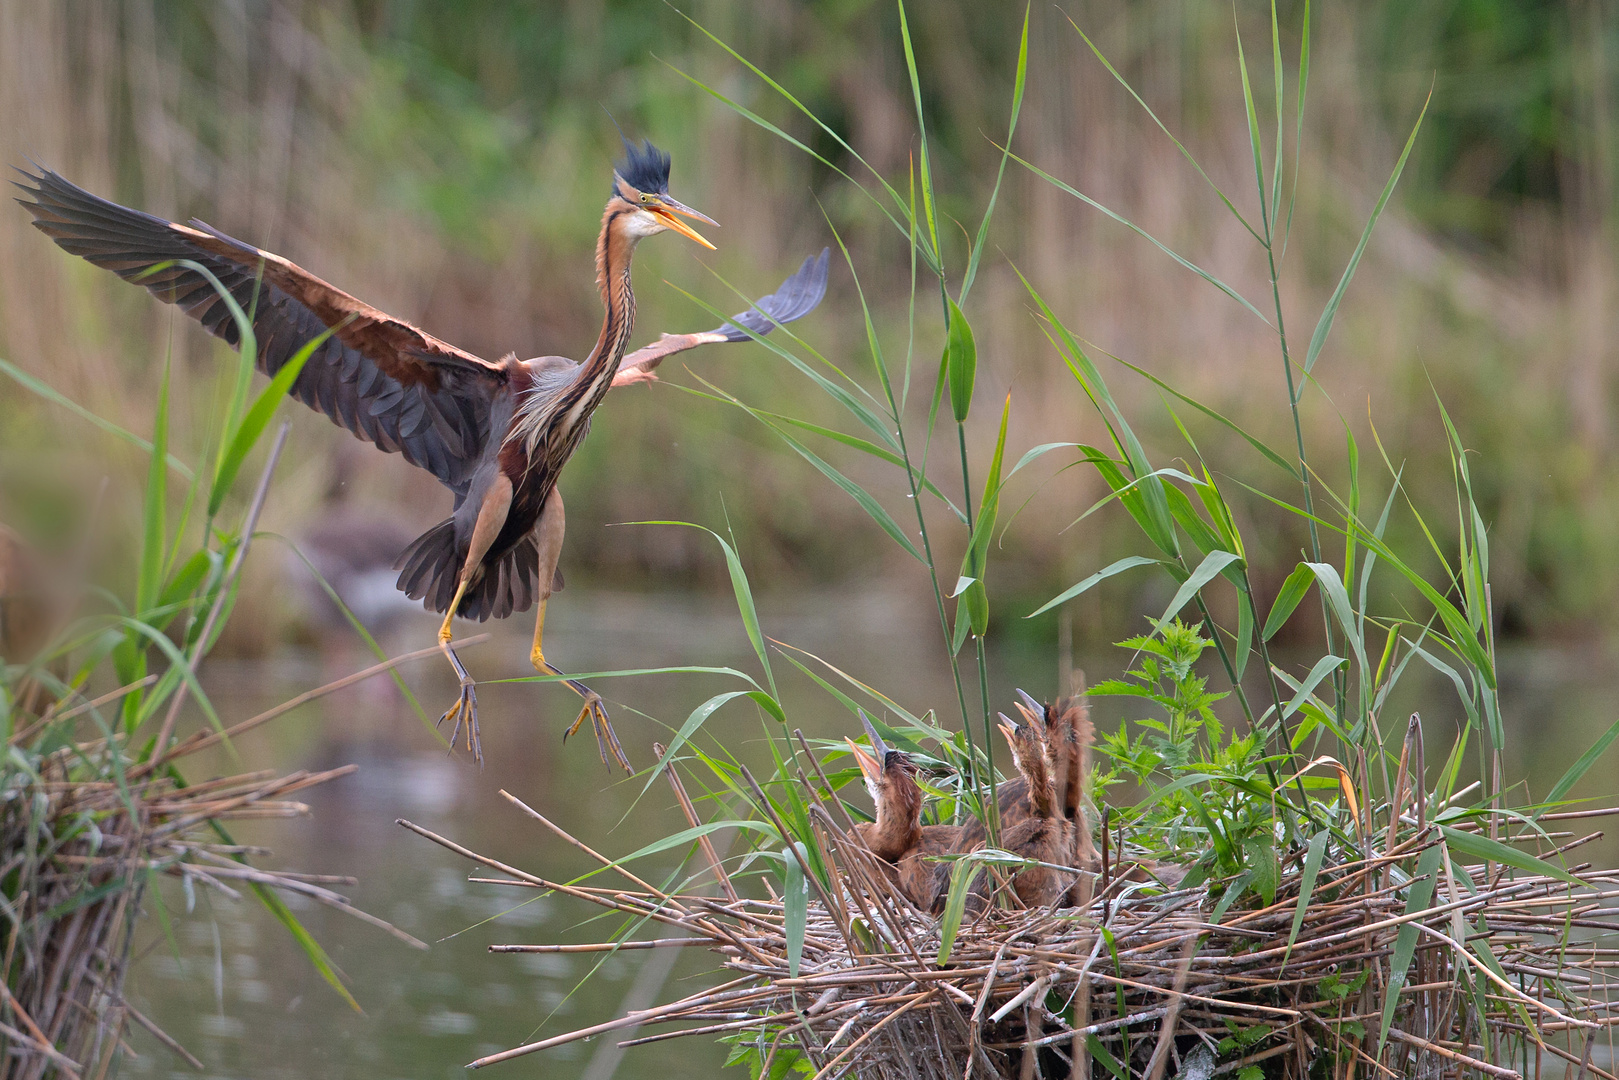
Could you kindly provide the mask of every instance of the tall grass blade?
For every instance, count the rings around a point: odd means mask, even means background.
[[[777,833],[776,829],[760,821],[752,819],[728,819],[707,822],[658,839],[614,861],[619,864],[626,864],[645,857],[694,843],[701,838],[726,829],[736,829],[774,838]],[[795,865],[795,861],[789,857],[786,861],[790,865]],[[593,876],[599,870],[585,876]]]
[[[965,906],[971,885],[984,868],[976,859],[969,855],[957,859],[952,866],[946,898],[940,921],[940,943],[936,962],[940,967],[948,962],[965,914]]]
[[[785,932],[789,973],[790,977],[797,978],[799,973],[806,933],[809,888],[799,860],[788,850],[783,853],[784,871],[784,889],[783,896]],[[807,855],[805,845],[795,841],[792,846],[797,848],[800,857]]]
[[[1619,720],[1616,720],[1559,779],[1548,792],[1543,801],[1543,806],[1532,815],[1537,818],[1548,809],[1561,801],[1619,736]]]
[[[1280,215],[1280,202],[1282,179],[1284,174],[1283,161],[1283,148],[1285,117],[1284,73],[1282,64],[1281,45],[1275,0],[1271,0],[1270,9],[1276,120],[1276,132],[1273,169],[1271,180],[1271,207],[1268,220],[1272,223],[1272,231]]]
[[[1346,290],[1357,269],[1375,226],[1385,208],[1402,173],[1432,98],[1431,89],[1417,120],[1406,142],[1393,171],[1383,189],[1364,228],[1358,243],[1338,284],[1324,308],[1310,342],[1303,367],[1305,375],[1311,372],[1327,339]]]
[[[1321,657],[1300,684],[1294,696],[1285,706],[1281,715],[1284,720],[1292,716],[1311,696],[1315,688],[1321,681],[1340,667],[1346,662],[1345,658],[1330,655]]]
[[[249,887],[267,910],[287,929],[309,961],[327,984],[342,997],[355,1012],[364,1015],[363,1009],[344,984],[341,976],[330,956],[301,923],[285,902],[274,890],[257,883],[250,883]]]
[[[928,227],[928,243],[924,249],[932,253],[937,274],[943,278],[943,256],[939,246],[935,207],[935,199],[925,114],[922,102],[919,74],[903,0],[896,0],[901,40],[906,61],[918,126],[920,154],[920,177],[925,219]]]
[[[48,384],[23,371],[4,359],[0,359],[0,374],[4,374],[35,395],[70,412],[110,435],[147,453],[153,452],[153,443],[108,420],[70,399]],[[188,481],[194,479],[191,468],[170,453],[165,459],[169,468]]]
[[[795,439],[778,428],[776,434],[796,452],[847,494],[897,543],[916,560],[926,565],[928,561],[924,555],[904,533],[886,510],[866,491]]]
[[[1115,562],[1075,584],[1025,617],[1032,618],[1084,593],[1105,579],[1138,566],[1157,565],[1165,565],[1162,560],[1141,556],[1128,556]]]
[[[1303,123],[1311,55],[1311,0],[1305,0],[1303,16],[1297,82],[1297,111],[1293,181],[1290,191],[1288,211],[1283,238],[1282,248],[1284,256],[1290,235],[1293,212],[1296,205],[1298,179],[1302,161],[1303,133]]]
[[[975,279],[1008,161],[1009,151],[1016,128],[1024,94],[1027,66],[1030,15],[1032,3],[1026,5],[1014,82],[1013,102],[1005,146],[991,193],[976,237],[972,245],[967,268],[959,293],[958,302],[965,303]]]
[[[1152,382],[1160,388],[1206,415],[1242,438],[1269,461],[1283,470],[1295,481],[1300,477],[1296,467],[1284,457],[1238,424],[1217,411],[1178,390],[1151,372],[1117,356],[1111,356],[1114,360]]]
[[[1012,153],[1012,159],[1057,188],[1089,205],[1148,241],[1183,267],[1191,271],[1240,304],[1267,326],[1272,325],[1255,306],[1229,285],[1184,257],[1131,221],[1019,156]]]
[[[1281,628],[1307,594],[1311,585],[1315,580],[1315,573],[1307,563],[1300,563],[1284,581],[1261,632],[1261,640],[1268,642]]]
[[[1384,1000],[1378,1042],[1378,1050],[1380,1055],[1385,1044],[1415,952],[1419,932],[1415,925],[1405,924],[1398,931],[1391,961],[1389,983],[1383,988]],[[1424,850],[1418,861],[1415,876],[1410,884],[1404,915],[1409,917],[1428,909],[1435,887],[1441,853],[1440,845],[1434,844]]]
[[[1240,557],[1228,551],[1216,550],[1207,555],[1192,574],[1182,583],[1163,614],[1156,622],[1153,631],[1154,635],[1160,634],[1169,623],[1200,590],[1229,566],[1240,563]]]
[[[1154,111],[1078,25],[1066,11],[1065,16],[1096,57],[1116,80],[1144,110],[1163,134],[1171,140],[1181,154],[1218,196],[1232,214],[1255,239],[1263,243],[1264,239],[1249,223],[1227,195],[1207,174],[1200,164],[1184,145],[1167,127]]]
[[[1550,877],[1581,888],[1585,883],[1565,870],[1546,860],[1541,859],[1483,835],[1456,829],[1440,824],[1440,829],[1446,843],[1457,852],[1477,859],[1502,863],[1530,873]]]
[[[1356,655],[1356,660],[1363,671],[1369,670],[1363,643],[1357,629],[1357,625],[1345,586],[1335,567],[1325,563],[1304,563],[1311,569],[1332,613],[1342,629]]]
[[[153,606],[161,591],[167,545],[167,459],[170,394],[170,366],[166,361],[160,381],[152,444],[153,450],[149,464],[143,511],[143,538],[136,586],[135,611],[142,614]]]
[[[1272,240],[1272,225],[1268,208],[1268,202],[1262,160],[1262,140],[1259,129],[1257,115],[1235,6],[1233,6],[1233,17],[1244,102],[1261,211],[1261,217],[1265,246],[1270,247]]]
[[[878,171],[867,162],[844,138],[774,79],[685,13],[681,12],[682,16],[711,41],[752,73],[804,115],[855,160],[865,167],[883,188],[909,222],[915,219],[908,211],[906,202]],[[777,127],[672,65],[667,65],[677,73],[736,112],[809,155],[848,180],[887,217],[903,235],[909,236],[908,228],[861,184],[835,164]],[[943,272],[924,245],[919,249],[932,272]]]
[[[1177,554],[1174,532],[1161,482],[1151,475],[1153,470],[1141,444],[1116,403],[1100,373],[1078,341],[1015,265],[1015,269],[1049,325],[1063,342],[1059,350],[1089,397],[1105,406],[1104,415],[1136,477],[1141,483],[1145,514],[1136,516],[1143,528],[1159,547],[1168,554]]]
[[[217,515],[247,456],[262,436],[280,404],[314,352],[323,346],[333,331],[329,328],[303,346],[288,360],[256,398],[233,430],[227,429],[209,499],[207,512],[210,519]]]
[[[762,704],[761,698],[768,697],[759,691],[738,690],[716,694],[699,705],[691,712],[678,730],[658,764],[650,774],[640,794],[644,795],[662,775],[675,759],[677,753],[696,733],[716,711],[734,699],[741,697],[748,697]],[[780,714],[779,705],[775,711]],[[783,723],[786,719],[779,716]]]
[[[698,376],[693,375],[715,392],[708,393],[689,387],[671,384],[681,391],[706,400],[734,405],[759,418],[781,423],[844,445],[902,469],[907,467],[904,458],[862,438],[786,415],[744,405],[741,401]],[[941,501],[960,522],[966,523],[966,515],[930,480],[922,476],[917,476],[920,486]],[[1072,444],[1047,444],[1049,449]]]
[[[1300,872],[1299,895],[1286,945],[1288,956],[1298,937],[1325,855],[1331,833],[1323,829],[1312,838],[1307,848],[1305,859]],[[1283,969],[1286,962],[1284,958]]]

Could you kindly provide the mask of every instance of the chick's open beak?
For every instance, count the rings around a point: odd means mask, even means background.
[[[881,778],[882,770],[881,764],[852,740],[845,739],[865,779],[869,782],[875,783]]]
[[[647,207],[665,226],[711,250],[717,250],[714,245],[681,220],[675,215],[682,215],[699,220],[718,227],[718,223],[705,215],[681,203],[664,193]]]

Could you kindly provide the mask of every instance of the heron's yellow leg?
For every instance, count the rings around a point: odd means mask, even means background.
[[[537,671],[546,671],[548,667],[544,656],[542,644],[543,634],[548,597],[542,597],[538,602],[538,609],[531,653],[531,664]]]
[[[446,612],[444,621],[439,632],[439,641],[441,645],[447,645],[452,637],[452,621],[469,586],[469,578],[463,574],[453,599]]]

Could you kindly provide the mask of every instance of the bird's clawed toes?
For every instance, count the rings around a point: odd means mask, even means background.
[[[564,734],[564,740],[579,730],[588,717],[591,721],[598,744],[598,750],[604,764],[616,764],[632,775],[633,770],[610,722],[604,701],[598,693],[587,689],[582,694],[584,704],[577,718]]]
[[[483,764],[478,723],[475,683],[470,677],[461,676],[458,700],[441,717],[438,723],[440,727],[447,721],[454,720],[454,727],[449,741],[452,753],[465,725],[466,730],[466,747],[473,755],[480,768]]]

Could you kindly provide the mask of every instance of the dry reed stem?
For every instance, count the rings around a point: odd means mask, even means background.
[[[738,978],[709,991],[478,1059],[477,1068],[626,1028],[679,1023],[680,1029],[627,1039],[626,1046],[692,1035],[757,1034],[778,1053],[795,1043],[820,1078],[853,1074],[885,1080],[968,1080],[975,1074],[1013,1077],[1034,1065],[1047,1076],[1065,1060],[1089,1069],[1095,1038],[1137,1077],[1164,1076],[1172,1054],[1229,1037],[1228,1025],[1267,1032],[1221,1066],[1220,1073],[1293,1054],[1293,1071],[1323,1052],[1346,1054],[1360,1076],[1423,1076],[1501,1078],[1520,1075],[1463,1042],[1469,1015],[1454,999],[1457,978],[1480,979],[1491,1030],[1527,1035],[1515,1022],[1518,1008],[1532,1010],[1545,1053],[1604,1075],[1560,1042],[1619,1026],[1619,1004],[1607,1001],[1604,979],[1619,969],[1619,952],[1561,937],[1571,923],[1619,933],[1619,910],[1600,906],[1619,891],[1619,871],[1580,871],[1587,886],[1575,891],[1558,879],[1525,874],[1488,881],[1488,866],[1463,866],[1439,878],[1429,907],[1408,913],[1398,886],[1373,881],[1395,865],[1408,869],[1439,838],[1432,826],[1388,850],[1322,867],[1293,950],[1285,948],[1298,902],[1298,862],[1287,871],[1271,905],[1231,911],[1218,923],[1206,919],[1204,889],[1154,893],[1116,877],[1086,909],[986,911],[979,924],[962,927],[947,965],[937,965],[939,924],[902,901],[893,883],[836,826],[823,799],[810,799],[822,856],[838,874],[830,887],[814,879],[800,972],[788,973],[786,922],[780,902],[596,890],[540,884],[541,880],[501,865],[515,886],[548,887],[600,906],[656,916],[694,937],[594,945],[503,946],[500,951],[577,952],[706,944]],[[1387,1047],[1373,1058],[1382,1007],[1364,1010],[1321,989],[1376,964],[1386,975],[1396,939],[1406,926],[1418,931],[1415,978],[1401,988]],[[487,866],[496,862],[413,826],[421,834]],[[853,917],[869,921],[875,933],[859,945],[848,928]],[[1484,940],[1504,978],[1472,952]],[[1071,1006],[1048,1012],[1050,991],[1066,995]],[[1535,988],[1554,978],[1561,989],[1555,999]],[[1349,1033],[1356,1023],[1367,1033],[1366,1050]],[[1473,878],[1472,891],[1456,890],[1462,873]]]
[[[232,884],[300,894],[373,925],[411,946],[426,949],[426,944],[357,908],[328,886],[353,884],[353,878],[266,869],[245,862],[263,849],[218,842],[213,826],[233,821],[305,815],[309,806],[285,797],[350,774],[354,766],[278,776],[272,769],[221,777],[186,786],[155,767],[221,741],[217,731],[180,742],[159,761],[128,767],[110,760],[127,752],[124,739],[77,744],[39,759],[36,771],[0,805],[0,877],[16,876],[16,897],[1,899],[8,937],[0,975],[0,1007],[15,1024],[0,1024],[0,1054],[9,1057],[4,1076],[35,1080],[54,1070],[78,1078],[104,1076],[121,1047],[125,1025],[135,1022],[195,1068],[200,1061],[122,998],[122,981],[146,884],[155,873],[181,877],[235,899],[243,896]],[[114,700],[133,688],[127,687],[59,713],[53,722],[70,725],[74,716]],[[343,682],[373,675],[406,659],[402,656]],[[269,717],[260,717],[229,730],[242,730]],[[123,784],[106,778],[121,768]]]

